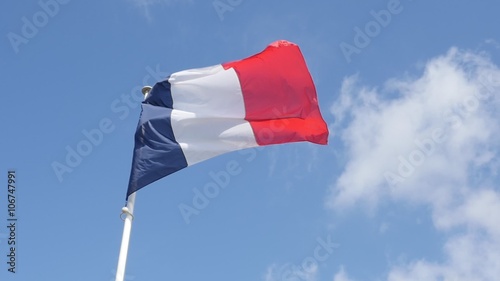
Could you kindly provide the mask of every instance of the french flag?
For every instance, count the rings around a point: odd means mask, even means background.
[[[142,111],[135,135],[135,145],[127,196],[147,185],[159,179],[186,167],[225,153],[242,149],[266,145],[305,141],[320,144],[327,144],[328,128],[320,113],[315,87],[299,47],[293,43],[282,40],[273,43],[260,53],[241,60],[208,67],[181,71],[172,74],[165,80],[155,84],[142,104]]]

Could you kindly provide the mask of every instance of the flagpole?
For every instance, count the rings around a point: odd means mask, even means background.
[[[125,275],[126,263],[127,261],[129,244],[132,225],[134,208],[136,196],[136,191],[128,196],[127,202],[126,206],[122,208],[122,215],[125,214],[126,216],[124,220],[124,226],[118,262],[115,281],[124,281]],[[144,95],[144,99],[146,98],[151,88],[150,86],[146,86],[141,90]]]
[[[133,213],[136,195],[136,193],[132,193],[134,194],[129,195],[126,206],[122,208],[122,214],[125,214],[126,216],[124,220],[124,226],[122,240],[119,257],[116,275],[116,281],[124,281],[125,271],[127,259],[130,237],[133,218]]]

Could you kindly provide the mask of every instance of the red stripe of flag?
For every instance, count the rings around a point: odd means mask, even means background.
[[[246,119],[251,125],[258,144],[263,145],[302,141],[308,141],[319,144],[327,144],[328,129],[320,113],[314,84],[300,50],[296,44],[286,41],[277,41],[266,48],[263,52],[242,60],[223,64],[224,69],[234,68],[238,76],[242,90],[246,113]]]

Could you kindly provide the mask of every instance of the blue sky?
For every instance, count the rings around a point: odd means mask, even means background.
[[[226,154],[178,172],[141,190],[138,194],[126,277],[128,281],[170,280],[355,281],[471,280],[496,281],[500,273],[500,236],[499,143],[500,37],[497,1],[422,1],[400,0],[352,1],[140,0],[91,2],[64,0],[23,1],[1,3],[1,95],[0,110],[3,122],[0,168],[3,178],[0,200],[0,280],[42,281],[114,280],[123,225],[119,216],[125,197],[133,147],[133,136],[139,114],[140,88],[178,70],[207,66],[251,56],[280,38],[299,44],[317,87],[322,113],[330,128],[330,144],[325,146],[297,143]],[[178,209],[181,204],[193,205],[196,192],[214,179],[209,174],[224,172],[229,162],[238,166],[240,171],[220,193],[186,220]],[[16,218],[16,274],[8,273],[7,170],[16,170]],[[55,162],[68,167],[62,172],[54,172]],[[85,155],[73,155],[79,148]]]

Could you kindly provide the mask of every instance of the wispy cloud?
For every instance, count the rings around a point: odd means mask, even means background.
[[[437,280],[469,280],[494,281],[500,274],[500,226],[495,219],[500,217],[499,163],[500,145],[500,70],[489,58],[483,55],[453,48],[447,54],[428,61],[421,76],[391,79],[380,87],[370,87],[359,85],[357,76],[345,78],[339,100],[330,108],[337,121],[332,126],[338,131],[348,157],[344,171],[332,186],[326,204],[333,210],[345,209],[361,203],[374,212],[381,201],[410,202],[429,206],[432,211],[434,228],[448,236],[442,249],[446,259],[442,262],[429,261],[424,258],[390,268],[387,275],[388,281]],[[349,280],[346,273],[342,271],[335,276],[335,280]]]
[[[490,39],[492,38],[485,40],[485,44],[491,45],[495,48],[498,49],[500,49],[500,43],[494,39]]]
[[[467,229],[454,235],[450,235],[443,248],[447,261],[440,263],[421,259],[410,263],[397,266],[391,269],[388,275],[388,281],[415,281],[426,280],[433,281],[444,280],[465,281],[469,280],[488,281],[498,280],[500,273],[500,227],[495,219],[500,216],[500,195],[498,191],[488,190],[481,190],[475,193],[469,193],[464,202],[458,206],[435,212],[435,218],[438,229],[443,226],[447,229]]]

